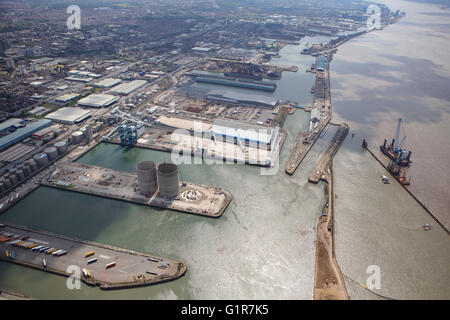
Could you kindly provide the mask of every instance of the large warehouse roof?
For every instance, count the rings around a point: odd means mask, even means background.
[[[78,97],[79,95],[80,94],[70,93],[66,93],[68,94],[64,94],[55,98],[55,101],[60,102],[64,102],[62,103],[68,102]]]
[[[48,119],[58,122],[68,124],[72,124],[77,123],[82,121],[88,117],[92,115],[92,111],[76,107],[64,107],[59,109],[52,113],[48,114],[45,118]]]
[[[326,67],[327,60],[325,56],[323,55],[319,55],[317,62],[316,70],[320,71],[324,71]]]
[[[24,120],[17,118],[12,118],[0,123],[0,133],[1,133],[8,130],[14,126],[21,124],[25,121]]]
[[[0,139],[0,151],[14,144],[31,135],[35,132],[51,124],[52,121],[43,119],[44,120],[39,120],[28,125],[22,128],[17,129],[16,131],[8,135],[1,138]]]
[[[109,88],[118,84],[122,81],[121,79],[111,78],[106,78],[94,84],[96,86],[102,88]]]
[[[118,85],[111,89],[111,92],[114,93],[127,95],[133,91],[141,87],[147,83],[147,81],[143,80],[136,80]]]
[[[78,104],[83,106],[100,108],[101,107],[106,107],[112,104],[118,100],[118,98],[112,95],[104,94],[92,94],[78,101]]]
[[[216,119],[211,129],[212,132],[216,135],[232,138],[238,138],[247,141],[261,143],[269,145],[276,139],[279,132],[279,128],[274,129],[262,126],[258,126],[239,122],[226,120]]]
[[[273,108],[278,105],[278,100],[264,95],[245,94],[229,91],[212,90],[207,94],[207,99],[232,103],[248,105],[252,105],[264,107]]]

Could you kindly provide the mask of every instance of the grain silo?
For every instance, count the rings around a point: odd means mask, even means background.
[[[49,161],[48,157],[46,153],[38,153],[40,154],[36,154],[33,158],[36,162],[38,167],[40,168],[46,166],[49,162]]]
[[[79,144],[82,140],[83,142],[84,136],[84,135],[82,131],[75,131],[74,133],[73,131],[72,138],[72,144]]]
[[[152,196],[156,192],[157,188],[157,184],[156,165],[153,161],[143,161],[138,163],[136,167],[137,169],[138,183],[140,192],[148,197]]]
[[[58,152],[60,155],[65,153],[66,151],[67,153],[67,142],[63,141],[59,141],[54,144],[54,146],[58,151]]]
[[[58,156],[58,152],[56,148],[54,147],[49,147],[50,148],[46,148],[44,151],[47,155],[48,159],[51,161],[55,160]]]
[[[176,164],[170,163],[160,163],[157,168],[157,172],[159,191],[159,195],[166,198],[172,198],[176,197],[179,193],[179,187],[178,168]]]

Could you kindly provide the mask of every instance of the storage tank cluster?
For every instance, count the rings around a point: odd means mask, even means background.
[[[179,178],[177,165],[170,163],[161,163],[157,166],[153,161],[143,161],[137,164],[138,185],[139,185],[140,192],[148,197],[152,196],[159,188],[159,196],[166,198],[175,198],[179,193]]]
[[[40,168],[48,165],[50,161],[56,160],[58,156],[66,153],[68,149],[66,141],[60,141],[55,143],[53,147],[49,147],[45,149],[43,153],[40,153],[33,156],[33,158],[26,161],[22,164],[11,170],[6,174],[2,177],[4,178],[0,180],[0,194],[7,190],[18,183],[22,181],[28,177]]]
[[[88,125],[88,126],[83,127],[79,130],[83,133],[84,138],[89,139],[87,140],[91,141],[93,137],[93,131],[92,127]]]

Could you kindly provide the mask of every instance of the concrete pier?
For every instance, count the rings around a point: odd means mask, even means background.
[[[214,218],[220,218],[232,199],[231,193],[224,189],[184,182],[180,182],[180,192],[175,198],[164,198],[157,192],[149,198],[138,192],[138,182],[136,173],[115,170],[77,163],[65,163],[59,165],[54,173],[49,177],[41,182],[42,185],[52,187],[88,194],[156,207]]]
[[[330,121],[332,116],[329,71],[328,67],[324,72],[316,71],[316,81],[314,89],[315,94],[312,109],[307,111],[313,112],[310,110],[315,109],[320,111],[320,118],[314,128],[310,128],[309,132],[304,132],[300,131],[296,136],[294,141],[289,159],[285,167],[285,172],[289,175],[293,175],[323,131]],[[311,121],[311,127],[313,122]]]
[[[10,240],[0,243],[0,259],[44,271],[65,276],[70,276],[75,273],[67,267],[72,266],[78,267],[80,274],[80,280],[89,285],[98,286],[102,289],[116,289],[146,286],[178,279],[186,273],[186,267],[183,263],[168,259],[97,243],[59,235],[44,231],[10,224],[1,224],[0,229],[0,236]],[[22,242],[24,247],[27,243],[67,251],[64,255],[58,256],[46,253],[35,249],[18,246]],[[95,262],[89,263],[87,262],[96,258]],[[106,267],[112,263],[116,264],[111,267]],[[87,269],[87,276],[82,270]],[[86,256],[87,252],[91,254]]]
[[[313,183],[317,183],[321,180],[327,183],[326,189],[328,198],[327,203],[323,209],[317,227],[316,254],[315,280],[314,289],[314,299],[319,300],[348,300],[349,296],[347,291],[342,273],[337,262],[334,250],[334,200],[335,196],[333,188],[332,160],[349,131],[347,124],[342,124],[331,141],[327,149],[322,155],[312,172],[309,178],[309,182]]]

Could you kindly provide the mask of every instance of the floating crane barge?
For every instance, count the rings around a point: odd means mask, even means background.
[[[403,138],[399,143],[399,138],[401,127],[402,118],[399,118],[396,134],[392,141],[390,145],[387,144],[387,139],[384,140],[384,145],[380,146],[380,150],[390,159],[396,164],[402,167],[409,167],[412,162],[410,159],[412,152],[410,151],[406,152],[405,150],[401,149],[402,145],[406,139],[406,134]]]
[[[380,146],[381,152],[387,156],[391,160],[388,166],[388,170],[401,184],[405,185],[409,185],[410,181],[405,176],[405,171],[407,167],[409,167],[412,162],[410,159],[412,152],[404,150],[401,148],[403,144],[406,139],[406,134],[399,143],[399,138],[401,127],[402,118],[398,119],[398,124],[395,137],[391,140],[393,141],[388,146],[386,138],[384,141],[384,144]]]

